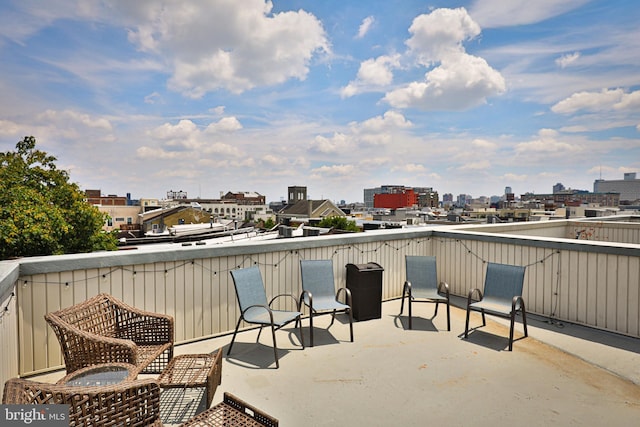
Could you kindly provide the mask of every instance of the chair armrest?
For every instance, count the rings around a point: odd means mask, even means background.
[[[246,309],[242,311],[242,316],[244,320],[250,323],[256,323],[251,320],[246,318],[245,315],[248,311],[253,309],[260,308],[265,310],[269,315],[270,319],[270,323],[273,324],[273,313],[270,307],[263,305],[253,305],[246,308]]]
[[[50,312],[44,316],[47,321],[56,334],[64,357],[67,373],[95,364],[103,363],[118,362],[137,364],[137,345],[130,340],[109,337],[84,331],[64,321]]]
[[[305,295],[307,296],[308,300],[308,305],[313,308],[313,296],[311,292],[307,290],[303,290],[300,296],[300,298],[297,305],[297,310],[301,312],[302,304],[306,304],[304,299]]]
[[[336,300],[340,301],[339,300],[341,293],[345,293],[345,303],[351,307],[352,305],[352,295],[351,290],[345,287],[339,287],[336,293]]]
[[[513,313],[517,310],[518,304],[519,302],[520,306],[520,309],[524,311],[525,309],[525,305],[522,296],[514,296],[512,300],[512,309],[511,313]]]
[[[441,282],[438,286],[438,291],[439,293],[443,293],[442,289],[444,288],[444,292],[447,298],[449,298],[450,294],[449,287],[448,283],[444,282]]]
[[[272,303],[277,299],[281,297],[289,297],[293,299],[297,307],[298,301],[294,295],[292,294],[288,294],[288,293],[286,294],[279,294],[272,298],[269,302],[269,307],[271,307]]]
[[[482,291],[478,288],[474,288],[469,291],[467,302],[467,308],[474,300],[473,296],[477,293],[478,297],[475,301],[480,301],[484,298],[483,297]]]
[[[118,338],[127,339],[132,341],[137,344],[153,344],[174,343],[174,320],[172,316],[138,309],[118,300],[111,299],[118,316],[117,334]]]

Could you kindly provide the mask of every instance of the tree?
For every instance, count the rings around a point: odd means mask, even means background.
[[[114,234],[102,232],[102,228],[107,216],[84,200],[85,195],[76,184],[70,183],[68,173],[55,167],[56,158],[36,149],[36,140],[32,135],[17,143],[15,152],[0,153],[0,260],[14,257],[84,252],[99,250],[115,250],[117,246]]]
[[[332,228],[337,229],[348,231],[353,231],[357,232],[361,230],[357,226],[355,221],[349,221],[346,217],[334,216],[329,217],[325,217],[318,223],[318,227]]]

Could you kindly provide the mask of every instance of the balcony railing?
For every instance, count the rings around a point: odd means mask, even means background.
[[[229,270],[254,265],[260,266],[268,294],[291,293],[299,295],[301,289],[299,267],[300,259],[333,259],[336,280],[344,284],[346,280],[346,264],[379,263],[383,268],[383,300],[400,297],[405,273],[404,259],[406,255],[436,255],[439,280],[448,282],[454,295],[465,296],[470,288],[482,287],[486,261],[526,265],[524,296],[528,311],[563,321],[581,324],[640,338],[640,223],[628,221],[607,223],[599,222],[554,221],[542,223],[501,224],[488,226],[434,226],[339,235],[217,245],[213,244],[152,248],[144,246],[137,250],[31,258],[0,263],[0,295],[1,307],[0,337],[3,347],[0,357],[0,382],[14,376],[38,373],[61,367],[63,362],[56,337],[44,320],[44,314],[80,302],[100,292],[107,292],[131,305],[151,311],[171,314],[175,319],[177,344],[225,334],[233,330],[239,314]],[[591,229],[586,235],[576,236],[576,230]]]

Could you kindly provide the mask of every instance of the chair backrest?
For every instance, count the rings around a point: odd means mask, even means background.
[[[252,305],[268,305],[266,294],[261,274],[258,266],[248,267],[248,268],[233,270],[230,272],[233,279],[237,298],[241,311],[245,310]]]
[[[504,264],[488,263],[485,280],[484,293],[484,298],[489,298],[501,300],[510,303],[514,296],[521,296],[523,288],[525,268],[524,266],[517,266]]]
[[[335,298],[336,293],[332,260],[300,260],[302,283],[302,289],[311,292],[314,298],[323,297],[328,297]]]
[[[413,289],[437,289],[438,285],[437,279],[436,260],[435,256],[406,256],[406,280],[410,282]]]

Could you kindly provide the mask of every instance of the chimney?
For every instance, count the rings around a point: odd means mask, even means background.
[[[308,217],[311,218],[313,210],[313,202],[312,200],[308,200]]]

